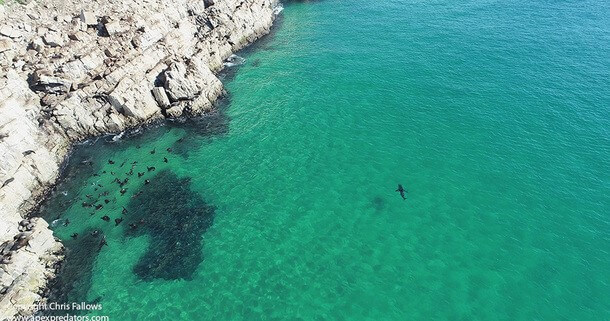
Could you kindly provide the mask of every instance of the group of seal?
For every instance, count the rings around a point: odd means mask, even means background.
[[[3,182],[3,183],[0,188],[4,188],[5,187],[9,184],[15,180],[14,177],[12,177]],[[34,150],[27,150],[23,152],[22,153],[22,154],[24,157],[32,154],[36,154]],[[0,140],[1,140],[6,137],[8,137],[8,133],[7,135],[0,134]]]
[[[0,244],[0,265],[6,265],[12,263],[12,258],[13,253],[24,247],[28,245],[32,237],[32,230],[34,226],[33,223],[28,220],[22,220],[19,225],[20,233],[14,236],[13,240],[8,240]]]
[[[91,194],[85,195],[86,199],[82,202],[82,206],[86,208],[93,208],[97,211],[102,209],[105,205],[97,203],[101,201],[105,204],[109,204],[111,200],[107,198],[102,198],[102,196],[109,196],[109,191],[104,191],[103,193],[99,193],[97,199]],[[126,194],[128,190],[125,186],[129,181],[129,177],[122,179],[116,177],[117,171],[110,171],[110,176],[115,176],[112,182],[117,184],[120,188],[119,193],[122,196]],[[142,177],[148,172],[156,171],[156,166],[146,166],[146,172],[136,172],[138,179]],[[132,161],[130,170],[124,174],[131,176],[134,174],[134,169],[137,165],[139,161]],[[99,244],[99,250],[108,245],[105,235],[102,238]],[[124,218],[120,216],[120,217],[114,219],[115,226],[119,226],[123,222]],[[130,229],[136,229],[138,224],[142,224],[145,222],[141,220],[140,222],[129,224]],[[105,215],[100,218],[106,222],[110,222],[111,220],[110,216]],[[111,158],[106,161],[110,165],[114,165],[118,163]],[[100,234],[100,230],[94,230],[91,234],[92,236],[96,237]],[[126,208],[122,207],[121,216],[125,216],[128,212]],[[96,192],[98,188],[103,188],[103,185],[94,182]],[[128,162],[125,160],[115,167],[121,168]],[[74,233],[69,236],[73,239],[77,239],[79,235],[78,233]],[[145,191],[140,191],[131,196],[134,198],[142,194]],[[169,162],[168,157],[162,157],[162,160],[165,164]],[[155,155],[156,152],[156,148],[154,148],[148,152]],[[91,175],[97,177],[103,177],[98,172]],[[92,166],[93,162],[88,159],[85,163]],[[144,182],[145,185],[150,183],[150,179],[145,179]],[[171,154],[172,148],[167,148],[166,151]],[[6,185],[13,180],[8,180],[3,184]],[[70,220],[65,220],[64,226],[68,224]],[[103,170],[102,174],[106,174],[108,172]],[[116,198],[111,201],[116,203]],[[94,215],[94,211],[89,214]]]

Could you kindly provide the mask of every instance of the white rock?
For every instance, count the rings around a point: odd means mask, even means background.
[[[57,15],[55,18],[56,21],[59,22],[69,22],[71,21],[71,17],[68,15]]]
[[[155,99],[159,105],[160,106],[164,109],[168,108],[170,106],[170,102],[168,97],[163,87],[155,87],[152,89],[152,93]]]
[[[14,49],[14,45],[13,41],[7,38],[0,38],[0,52],[2,52]]]
[[[70,38],[71,38],[77,41],[85,41],[89,39],[90,39],[90,37],[86,32],[79,30],[71,34]]]
[[[106,48],[104,49],[104,53],[107,57],[114,58],[118,57],[119,55],[115,48],[109,47],[111,48]]]
[[[43,40],[46,45],[53,47],[59,47],[64,46],[65,42],[61,34],[60,34],[56,32],[50,32],[43,36]]]
[[[167,117],[172,118],[177,118],[183,116],[184,106],[177,105],[166,110],[166,113]]]
[[[10,25],[4,25],[0,27],[0,35],[2,35],[11,38],[17,38],[21,36],[21,32],[16,28]]]
[[[197,83],[186,75],[186,66],[180,62],[176,62],[172,64],[164,74],[165,80],[164,86],[171,101],[177,101],[191,99],[195,97],[201,90],[197,85]]]
[[[119,21],[110,21],[112,22],[105,23],[104,26],[107,32],[110,36],[115,35],[123,31],[123,30]]]
[[[31,41],[29,46],[34,50],[38,52],[39,52],[43,49],[44,43],[42,39],[43,38],[37,37],[35,39]]]
[[[53,93],[68,92],[72,86],[72,82],[66,79],[58,77],[45,74],[44,71],[39,70],[35,72],[33,78],[36,84],[35,85],[36,88],[41,91]]]
[[[93,26],[98,24],[97,19],[95,15],[91,12],[89,11],[81,10],[80,19],[84,24],[88,26]]]

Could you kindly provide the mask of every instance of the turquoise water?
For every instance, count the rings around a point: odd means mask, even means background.
[[[337,1],[329,0],[287,5],[273,34],[242,53],[247,62],[224,77],[229,96],[218,114],[191,124],[168,124],[113,143],[104,138],[75,152],[66,171],[67,177],[42,212],[54,223],[56,234],[67,242],[69,256],[53,295],[63,300],[99,301],[104,308],[89,315],[108,315],[113,320],[522,320],[610,320],[610,310],[610,3],[598,0],[572,1],[370,1]],[[98,210],[82,206],[87,194],[105,207]],[[113,178],[130,178],[123,196]],[[395,190],[398,183],[408,190],[404,202]],[[103,233],[109,245],[97,251]],[[114,219],[121,217],[125,220],[115,227]],[[134,175],[127,174],[134,160]]]

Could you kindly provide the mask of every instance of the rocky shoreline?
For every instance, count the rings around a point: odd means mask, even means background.
[[[170,2],[139,0],[113,1],[109,0],[95,1],[43,0],[25,4],[9,3],[0,6],[0,138],[0,242],[0,320],[17,315],[30,315],[36,302],[44,300],[42,293],[48,281],[54,277],[54,267],[62,258],[62,245],[53,235],[43,218],[23,219],[33,210],[58,179],[61,166],[73,144],[93,136],[119,132],[166,118],[187,117],[213,111],[213,102],[224,93],[222,82],[215,75],[232,54],[268,32],[279,9],[277,0],[178,0]]]

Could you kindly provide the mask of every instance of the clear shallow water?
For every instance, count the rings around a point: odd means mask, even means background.
[[[109,315],[113,320],[254,320],[258,319],[481,320],[606,320],[610,318],[610,159],[610,6],[604,1],[518,1],[510,3],[487,1],[451,2],[332,0],[288,5],[274,34],[243,53],[247,63],[225,80],[230,97],[219,116],[192,125],[159,127],[116,143],[99,143],[76,151],[59,191],[42,210],[47,218],[70,219],[68,227],[57,223],[56,234],[67,242],[73,258],[66,261],[66,272],[55,289],[61,299],[99,301],[104,309],[91,315]],[[97,253],[98,240],[86,237],[93,228],[106,235],[108,246]],[[82,207],[82,202],[103,192],[100,211]],[[121,178],[130,177],[123,197],[111,171]],[[406,202],[394,191],[399,182],[408,190]],[[126,175],[134,160],[143,177]],[[126,219],[116,228],[113,220],[119,217]],[[108,214],[110,223],[99,219]],[[134,232],[128,224],[139,224]]]

